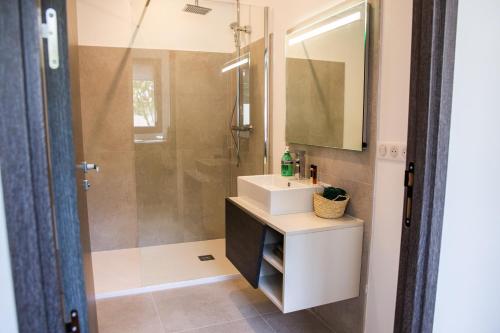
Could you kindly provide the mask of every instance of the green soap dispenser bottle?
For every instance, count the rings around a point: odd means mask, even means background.
[[[287,145],[286,148],[281,160],[281,175],[286,177],[293,176],[294,174],[294,164],[293,159],[289,151],[289,147]]]

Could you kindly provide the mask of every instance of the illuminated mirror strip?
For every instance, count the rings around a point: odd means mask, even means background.
[[[249,58],[245,58],[239,61],[234,63],[227,66],[222,69],[222,73],[229,71],[233,69],[241,66],[248,63],[249,62]]]
[[[296,37],[289,39],[288,44],[293,45],[301,42],[324,33],[338,28],[356,21],[361,19],[361,15],[360,11],[355,13],[347,16],[329,23],[321,26],[317,28],[302,34]]]

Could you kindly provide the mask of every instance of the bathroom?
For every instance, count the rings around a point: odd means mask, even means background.
[[[498,225],[485,218],[494,205],[494,193],[475,205],[480,209],[466,211],[460,183],[476,181],[482,193],[491,193],[492,154],[482,154],[470,165],[465,147],[480,146],[485,139],[480,129],[496,123],[484,115],[493,108],[494,90],[472,86],[469,77],[499,83],[486,73],[499,65],[486,55],[474,75],[470,70],[473,47],[495,54],[499,49],[467,33],[479,30],[473,18],[500,9],[494,0],[486,0],[483,8],[462,1],[392,0],[16,0],[0,4],[0,27],[8,32],[0,41],[1,109],[0,140],[0,295],[0,318],[6,332],[65,332],[104,333],[193,332],[271,333],[499,332],[500,324],[491,311],[500,305],[488,297],[483,285],[500,274],[492,262]],[[464,121],[470,95],[481,101],[477,119]],[[465,231],[465,221],[476,217],[483,216],[479,223],[492,232]],[[476,134],[466,142],[460,138],[467,121]],[[491,38],[499,23],[490,17],[484,39]],[[483,178],[470,175],[464,167],[482,169]],[[460,270],[464,264],[478,268],[477,273]],[[463,240],[468,232],[476,237],[465,246]],[[481,312],[472,310],[470,303],[480,304]],[[465,297],[459,300],[454,296],[459,288]]]

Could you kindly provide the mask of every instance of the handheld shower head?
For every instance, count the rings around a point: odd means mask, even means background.
[[[200,1],[196,0],[194,5],[192,4],[186,4],[184,11],[187,12],[201,15],[205,15],[211,11],[212,9],[210,8],[199,6],[198,2]]]

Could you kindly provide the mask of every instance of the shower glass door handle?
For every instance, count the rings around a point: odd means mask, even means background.
[[[91,185],[90,181],[87,179],[86,174],[90,171],[95,171],[97,174],[100,170],[98,165],[94,163],[89,163],[84,161],[76,166],[76,167],[84,172],[84,174],[82,182],[82,186],[85,191],[87,191],[90,189]]]
[[[98,165],[97,164],[89,163],[84,161],[84,162],[81,163],[76,167],[84,171],[84,173],[88,173],[90,171],[94,170],[98,173],[100,169]]]

